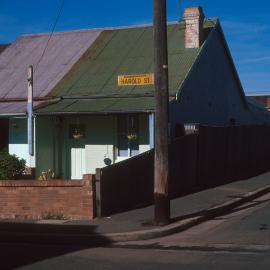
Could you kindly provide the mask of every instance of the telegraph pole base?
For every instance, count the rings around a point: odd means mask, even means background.
[[[167,225],[170,223],[170,199],[166,196],[162,194],[158,194],[156,193],[154,194],[155,206],[155,210],[154,215],[155,213],[154,225],[158,226],[162,226]]]

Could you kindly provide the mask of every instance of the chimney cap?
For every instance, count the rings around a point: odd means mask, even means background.
[[[184,10],[184,19],[192,18],[196,17],[200,17],[204,18],[203,8],[200,6],[192,6],[194,7],[189,7]]]

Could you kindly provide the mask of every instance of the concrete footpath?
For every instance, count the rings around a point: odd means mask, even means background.
[[[178,198],[171,201],[171,224],[160,227],[153,226],[152,223],[154,210],[153,206],[143,208],[118,214],[103,218],[98,218],[92,221],[43,220],[39,221],[20,221],[0,220],[0,242],[29,242],[43,244],[63,244],[86,245],[95,245],[123,241],[132,241],[155,238],[179,232],[189,228],[202,222],[230,211],[242,204],[254,200],[270,191],[270,172],[256,177],[224,185]]]

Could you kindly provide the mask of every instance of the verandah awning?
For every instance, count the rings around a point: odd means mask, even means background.
[[[142,97],[136,98],[134,97],[130,98],[113,98],[91,99],[64,99],[57,102],[35,110],[35,115],[45,115],[68,114],[100,114],[123,113],[130,113],[149,112],[153,112],[155,107],[155,101],[154,97]],[[170,97],[170,101],[175,98]]]

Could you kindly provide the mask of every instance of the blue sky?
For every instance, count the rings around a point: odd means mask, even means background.
[[[246,93],[258,91],[266,91],[270,92],[270,0],[253,1],[249,0],[181,0],[167,0],[168,10],[168,21],[177,21],[182,14],[185,6],[199,5],[203,6],[206,17],[219,17]],[[62,14],[56,28],[56,31],[74,29],[129,25],[151,23],[152,19],[152,0],[138,0],[134,1],[120,0],[101,0],[97,1],[89,0],[66,0]],[[14,41],[18,35],[28,33],[50,32],[62,0],[16,0],[10,1],[4,0],[0,0],[2,2],[0,6],[0,43],[5,43]]]

